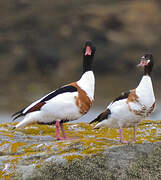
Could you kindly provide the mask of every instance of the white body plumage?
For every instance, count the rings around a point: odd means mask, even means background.
[[[70,120],[75,120],[81,117],[84,114],[81,114],[79,108],[76,103],[75,98],[76,97],[78,97],[78,92],[66,92],[61,94],[60,94],[47,101],[45,101],[45,103],[41,108],[39,111],[36,111],[28,113],[22,121],[16,125],[16,128],[23,127],[29,124],[36,123],[46,123],[53,122],[57,120],[67,120],[72,121]],[[85,91],[87,95],[90,99],[92,102],[94,99],[95,80],[94,76],[93,71],[86,71],[82,76],[80,80],[76,82],[79,87],[84,91]],[[38,100],[32,103],[31,105],[24,109],[23,113],[25,113],[31,108],[38,103],[45,97],[52,93],[50,93],[39,100]]]
[[[153,90],[153,88],[150,76],[146,75],[144,75],[141,80],[141,81],[136,89],[135,88],[136,97],[138,97],[139,98],[135,101],[128,101],[128,98],[119,100],[112,103],[107,107],[111,112],[111,113],[108,117],[108,119],[105,119],[97,124],[94,128],[98,128],[102,126],[113,128],[124,128],[128,127],[133,126],[149,115],[153,109],[151,109],[153,106],[155,102],[155,98]],[[139,113],[140,111],[140,115]]]

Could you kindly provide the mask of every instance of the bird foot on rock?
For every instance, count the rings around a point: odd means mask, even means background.
[[[120,143],[125,144],[133,144],[137,141],[135,140],[127,141],[121,140],[120,139]]]
[[[55,138],[58,140],[71,140],[79,138],[77,137],[59,137],[61,136]]]
[[[126,144],[130,143],[128,141],[120,140],[120,143]]]

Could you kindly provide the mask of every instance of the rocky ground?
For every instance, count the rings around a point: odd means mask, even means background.
[[[69,124],[69,123],[65,124],[65,129],[69,137],[74,137],[74,140],[58,141],[55,138],[55,127],[46,125],[34,125],[22,129],[12,130],[15,123],[1,124],[0,127],[0,178],[5,179],[48,179],[101,179],[111,179],[109,178],[117,179],[117,177],[124,178],[130,177],[135,178],[160,178],[161,162],[160,158],[161,146],[161,121],[143,121],[138,125],[137,142],[134,144],[123,145],[119,143],[119,133],[117,129],[104,128],[97,130],[92,129],[94,125],[90,125],[86,123]],[[125,139],[129,140],[133,138],[133,130],[130,128],[124,130]]]

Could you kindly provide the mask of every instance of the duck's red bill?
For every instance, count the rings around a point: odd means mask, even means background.
[[[90,56],[92,52],[90,46],[87,46],[86,49],[85,56],[88,55]]]
[[[139,66],[143,67],[146,66],[148,64],[146,60],[143,60],[140,62],[141,63],[136,66],[141,67]]]

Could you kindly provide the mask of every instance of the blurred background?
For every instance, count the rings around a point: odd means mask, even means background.
[[[152,118],[160,118],[160,101],[161,95],[160,91],[161,87],[161,64],[160,60],[161,54],[161,0],[137,0],[133,1],[125,0],[66,0],[15,0],[0,1],[0,81],[1,85],[0,92],[0,116],[3,122],[7,120],[11,121],[10,115],[14,112],[19,110],[46,94],[63,85],[79,79],[82,72],[82,56],[81,49],[85,40],[89,39],[95,42],[97,49],[95,56],[94,69],[96,80],[96,84],[95,103],[91,112],[95,115],[99,112],[104,109],[107,104],[122,92],[136,87],[140,80],[143,72],[135,66],[139,63],[139,58],[145,53],[149,52],[153,53],[155,64],[152,74],[154,89],[157,100],[157,106]]]

